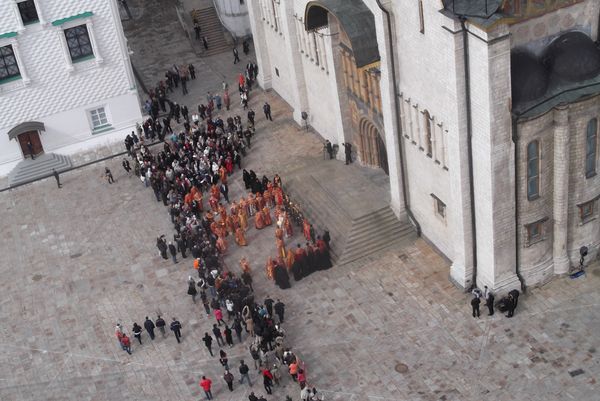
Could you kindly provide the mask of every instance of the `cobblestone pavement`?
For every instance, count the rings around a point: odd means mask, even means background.
[[[118,160],[112,160],[63,175],[63,188],[58,190],[52,178],[0,194],[2,240],[0,250],[5,256],[0,266],[0,400],[200,400],[204,397],[197,384],[202,374],[213,379],[215,400],[246,400],[250,387],[236,385],[233,394],[226,389],[218,359],[209,356],[200,339],[214,321],[206,317],[200,304],[194,305],[187,293],[186,279],[193,271],[189,257],[177,264],[159,258],[154,243],[158,233],[173,234],[167,211],[136,178],[125,175]],[[285,302],[288,341],[307,363],[309,383],[322,391],[328,400],[546,400],[597,400],[599,331],[600,271],[597,263],[588,268],[587,276],[574,280],[558,279],[521,297],[514,319],[507,319],[498,312],[492,317],[472,318],[468,296],[448,282],[449,264],[421,239],[402,249],[394,249],[348,265],[313,274],[283,292],[266,280],[263,267],[266,256],[274,253],[273,227],[258,231],[252,228],[248,234],[249,246],[241,249],[232,243],[225,262],[236,272],[240,256],[247,255],[253,268],[258,299],[268,294]],[[273,93],[255,93],[250,98],[258,113],[257,136],[244,165],[260,174],[292,171],[322,156],[319,138],[294,126],[289,108]],[[177,317],[183,324],[183,342],[178,345],[172,335],[152,341],[144,334],[141,347],[134,339],[132,356],[120,350],[114,337],[114,324],[121,321],[130,333],[133,321],[141,324],[145,316],[155,317],[158,312],[166,318]],[[298,400],[299,388],[285,376],[284,389],[276,388],[269,400],[281,400],[288,394]],[[237,366],[240,358],[250,359],[246,348],[237,344],[228,351],[231,365]],[[258,111],[263,98],[272,103],[274,123],[266,122]],[[242,193],[241,176],[236,172],[229,187],[235,200]],[[117,182],[111,186],[100,177],[105,165],[111,167]],[[253,392],[264,394],[256,374]],[[235,71],[224,70],[233,81]],[[201,96],[202,87],[189,96]]]

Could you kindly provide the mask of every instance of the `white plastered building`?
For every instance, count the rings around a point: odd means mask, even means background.
[[[108,142],[122,139],[141,117],[136,85],[116,0],[0,0],[0,175],[5,175],[19,162],[30,155],[53,152],[68,155]]]
[[[306,111],[310,125],[333,144],[352,143],[362,165],[383,168],[390,176],[391,204],[399,219],[411,221],[426,239],[451,261],[450,279],[463,288],[486,285],[500,292],[529,285],[538,285],[578,264],[580,246],[587,245],[593,258],[600,245],[600,224],[597,219],[600,194],[600,179],[589,173],[582,183],[583,163],[576,158],[587,151],[587,168],[597,165],[597,127],[592,120],[600,115],[594,90],[580,91],[590,77],[577,77],[556,91],[544,87],[533,101],[539,107],[525,115],[520,110],[531,106],[513,97],[513,83],[522,71],[510,69],[522,47],[539,53],[567,32],[578,31],[587,36],[586,43],[597,39],[600,4],[594,0],[568,0],[541,5],[532,0],[401,0],[249,0],[249,12],[259,68],[258,82],[264,89],[273,89],[292,106],[295,120],[302,125],[301,114]],[[541,138],[549,154],[527,155],[528,137],[539,136],[544,129],[562,134],[560,154],[552,154],[554,140]],[[569,127],[562,109],[568,106],[580,120]],[[571,168],[564,133],[582,138],[571,141]],[[561,170],[553,170],[549,159],[562,163]],[[553,102],[565,90],[572,96]],[[555,120],[546,116],[548,110],[559,115]],[[577,178],[565,181],[565,174]],[[574,182],[581,183],[569,193]],[[536,189],[536,197],[527,196]],[[588,103],[577,107],[584,98]]]

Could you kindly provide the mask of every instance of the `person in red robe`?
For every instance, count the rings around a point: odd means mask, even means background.
[[[255,227],[256,229],[260,229],[264,228],[265,225],[262,211],[260,210],[258,210],[255,215]]]
[[[219,253],[224,254],[227,250],[227,242],[224,237],[225,236],[219,236],[216,242],[216,247],[219,252]]]
[[[220,199],[220,191],[217,185],[213,184],[210,189],[211,196],[215,198],[218,202]]]
[[[291,238],[293,235],[293,228],[289,217],[286,212],[284,215],[284,218],[283,225],[286,237],[287,238]]]
[[[245,231],[240,228],[238,228],[235,232],[235,239],[236,243],[240,246],[245,246],[247,245],[247,241],[245,235]]]
[[[267,227],[268,226],[272,225],[272,220],[271,218],[269,209],[265,206],[262,210],[264,223]]]
[[[303,223],[303,234],[307,241],[309,241],[311,240],[310,231],[310,224],[306,218],[304,218]]]

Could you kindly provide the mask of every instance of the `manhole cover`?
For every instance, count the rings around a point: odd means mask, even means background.
[[[39,274],[37,274],[32,277],[33,282],[34,281],[40,281],[43,277],[43,275]]]
[[[399,373],[403,374],[408,372],[408,366],[405,364],[401,363],[397,363],[395,366],[395,371]]]

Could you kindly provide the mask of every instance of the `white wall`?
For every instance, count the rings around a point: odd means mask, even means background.
[[[110,110],[110,121],[115,130],[130,125],[141,118],[135,83],[132,76],[125,42],[115,2],[100,0],[88,1],[84,3],[77,1],[51,0],[37,3],[42,6],[38,11],[48,23],[28,25],[14,38],[21,54],[21,68],[27,73],[30,83],[26,86],[22,80],[0,85],[0,164],[18,160],[23,156],[15,139],[9,143],[5,132],[25,121],[40,121],[45,123],[47,131],[41,135],[43,147],[48,151],[92,137],[86,111],[94,105],[107,105]],[[52,21],[76,15],[89,10],[95,14],[89,19],[77,19],[64,26],[74,26],[91,21],[94,36],[97,42],[96,58],[73,64],[73,71],[68,71],[59,35],[64,35],[61,28],[51,25]],[[0,33],[18,29],[18,21],[10,9],[10,2],[4,1],[0,6]],[[6,15],[13,16],[7,19]]]
[[[243,37],[252,34],[247,4],[245,0],[243,4],[238,0],[213,0],[220,18],[224,26],[236,37]]]

